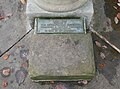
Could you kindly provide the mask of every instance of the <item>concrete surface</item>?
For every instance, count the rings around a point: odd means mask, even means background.
[[[4,19],[0,21],[0,44],[1,42],[0,47],[1,53],[8,49],[12,44],[13,46],[13,42],[14,44],[19,38],[20,40],[21,35],[25,34],[26,32],[25,23],[24,25],[25,21],[24,19],[26,18],[23,10],[21,10],[25,8],[25,6],[24,6],[19,3],[17,2],[19,1],[15,1],[9,0],[10,1],[4,0],[6,1],[1,0],[0,3],[0,15],[5,15],[12,14],[12,17],[11,15],[9,20],[9,18]]]
[[[99,47],[94,44],[95,56],[96,65],[98,74],[95,77],[89,84],[83,87],[79,86],[77,83],[71,82],[64,82],[62,83],[68,86],[68,89],[120,89],[120,54],[119,54],[103,41],[100,39],[95,35],[93,35],[93,42],[97,40],[98,41],[100,42],[102,46],[107,46],[107,48],[106,49],[101,47]],[[30,59],[27,58],[28,53],[29,54],[28,50],[30,50],[28,45],[30,41],[29,36],[31,35],[28,35],[22,39],[20,42],[9,51],[8,50],[8,54],[10,54],[10,56],[8,60],[3,60],[3,57],[0,57],[0,70],[5,67],[12,67],[13,69],[11,75],[8,77],[2,77],[0,74],[0,89],[55,89],[55,87],[57,83],[52,84],[48,84],[46,83],[43,85],[36,83],[32,82],[28,76],[21,76],[21,74],[27,73],[26,70],[28,69],[27,64],[28,62],[26,61]],[[26,6],[22,5],[21,5],[19,0],[0,0],[0,10],[4,11],[6,13],[11,13],[15,15],[9,19],[5,20],[7,21],[1,20],[0,21],[0,51],[1,49],[0,53],[2,53],[7,49],[8,49],[10,45],[14,44],[15,40],[16,42],[15,38],[19,39],[23,34],[25,28],[25,24],[24,19],[21,20],[20,18],[25,18],[24,11],[25,13],[25,9],[21,8]],[[94,25],[97,31],[106,30],[111,31],[108,29],[112,26],[107,24],[111,24],[109,23],[113,21],[113,16],[116,14],[107,14],[107,17],[105,13],[105,12],[110,11],[111,11],[111,8],[106,8],[108,9],[104,11],[104,5],[109,5],[107,6],[113,7],[110,3],[104,2],[104,0],[97,0],[93,0],[94,4],[95,13],[93,22],[98,25]],[[120,34],[120,26],[118,23],[117,28],[115,24],[114,24],[112,31],[107,33],[102,32],[106,38],[116,45],[116,46],[120,48]],[[2,84],[3,80],[9,81],[8,82],[8,86],[5,88],[2,87]],[[103,52],[105,55],[106,57],[103,61],[100,56],[100,52]],[[100,68],[99,64],[101,64],[102,63],[106,65],[104,68]],[[12,30],[11,24],[16,26],[16,29]],[[12,38],[12,40],[10,42],[8,38]],[[18,74],[16,75],[17,77],[18,78],[15,77],[16,71]],[[18,22],[22,23],[19,25],[15,23],[20,23]],[[16,36],[16,34],[21,34],[18,36]],[[107,29],[103,29],[104,26]],[[106,1],[110,1],[109,0],[105,0]],[[111,0],[111,1],[115,1],[113,0]],[[13,11],[13,12],[11,11],[12,9]],[[9,25],[6,24],[9,23]],[[15,54],[14,55],[14,56],[11,55]],[[17,71],[21,70],[20,71],[20,72]],[[24,71],[24,72],[21,71],[25,70]],[[0,14],[2,13],[1,11]],[[21,58],[20,56],[21,54]],[[21,81],[21,85],[20,83]]]

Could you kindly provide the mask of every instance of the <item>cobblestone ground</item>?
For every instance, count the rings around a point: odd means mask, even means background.
[[[60,83],[56,82],[51,84],[52,83],[35,83],[29,78],[28,74],[29,60],[27,57],[29,54],[29,41],[29,37],[31,33],[26,34],[27,32],[26,28],[26,24],[25,17],[26,19],[25,12],[25,5],[22,5],[19,0],[0,0],[0,17],[3,16],[6,18],[0,18],[0,55],[2,55],[0,58],[0,89],[55,89],[55,86]],[[97,36],[93,34],[93,40],[95,52],[95,59],[97,71],[97,73],[94,79],[87,85],[82,87],[80,86],[75,82],[60,82],[66,86],[67,87],[63,89],[120,89],[120,64],[119,66],[120,60],[120,54],[119,54],[113,49],[98,37]],[[112,23],[113,19],[107,12],[110,8],[105,8],[106,14],[104,11],[105,6],[110,7],[112,6],[108,4],[107,0],[97,0],[93,0],[94,4],[95,13],[93,22],[94,24],[94,28],[98,31],[104,31],[100,33],[105,36],[105,37],[119,48],[120,48],[120,24],[119,24],[115,27],[116,26]],[[6,72],[2,71],[6,69],[10,69],[11,70]],[[23,36],[24,36],[22,40],[18,40]],[[17,44],[13,46],[13,47],[11,46],[15,43]],[[2,74],[5,72],[6,76]],[[111,24],[111,22],[113,27],[112,29]],[[15,42],[20,41],[17,43]]]

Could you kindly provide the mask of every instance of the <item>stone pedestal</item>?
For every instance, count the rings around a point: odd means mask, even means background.
[[[30,24],[31,23],[33,25],[32,23],[34,18],[37,17],[72,17],[70,18],[75,17],[86,17],[87,19],[88,26],[91,21],[93,14],[94,13],[92,0],[88,0],[85,4],[85,1],[82,6],[81,4],[80,6],[81,7],[75,10],[70,9],[72,10],[66,12],[65,11],[61,12],[53,12],[42,9],[38,4],[36,4],[35,0],[28,0],[26,9],[26,13]]]
[[[38,6],[48,11],[57,12],[65,12],[74,10],[79,8],[85,4],[88,0],[34,0],[37,4]]]
[[[36,17],[44,18],[47,17],[51,18],[58,17],[56,18],[67,17],[71,18],[78,17],[85,17],[87,20],[88,25],[89,25],[92,18],[94,12],[93,9],[93,5],[92,0],[76,0],[77,1],[82,1],[82,5],[81,3],[75,4],[78,5],[78,6],[74,8],[74,6],[70,5],[71,6],[69,9],[69,5],[67,8],[63,9],[58,9],[58,12],[57,9],[53,7],[55,6],[57,7],[61,7],[56,5],[52,6],[52,8],[48,9],[49,5],[45,7],[40,4],[42,3],[35,3],[39,0],[28,0],[26,12],[28,19],[28,21],[34,29],[30,39],[31,40],[30,44],[29,67],[29,75],[31,78],[32,79],[36,81],[48,81],[52,80],[57,81],[69,81],[88,80],[92,79],[95,74],[95,70],[94,57],[93,47],[92,38],[90,33],[84,34],[53,34],[37,34],[35,31],[36,25],[33,24],[35,16]],[[54,28],[58,29],[57,27],[61,26],[61,22],[56,24],[60,26],[55,27]],[[48,25],[43,22],[45,26],[45,28],[48,27],[51,29]],[[70,1],[66,0],[65,1],[67,2],[63,4],[66,4]],[[62,26],[65,26],[63,23],[62,24]],[[53,27],[53,22],[52,24],[52,29]],[[43,0],[43,1],[47,1],[48,0]],[[75,0],[74,0],[70,0],[73,1],[75,2]],[[57,3],[61,3],[60,1]],[[66,31],[66,27],[62,27],[65,28]],[[78,30],[80,29],[78,28],[77,28]],[[74,26],[74,21],[73,24]],[[50,22],[49,25],[51,24]],[[54,0],[56,1],[58,0]],[[60,0],[62,1],[64,0]]]

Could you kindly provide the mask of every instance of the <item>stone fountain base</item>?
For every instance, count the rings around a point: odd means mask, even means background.
[[[61,12],[63,13],[57,12],[50,12],[43,9],[39,7],[40,6],[36,4],[34,0],[28,0],[26,9],[26,13],[29,21],[29,24],[30,22],[32,26],[33,24],[32,23],[34,18],[37,17],[86,17],[87,19],[88,25],[90,23],[93,16],[94,11],[93,8],[93,4],[92,0],[88,0],[88,2],[81,7],[74,11],[66,12]]]
[[[93,45],[92,38],[90,33],[84,34],[72,34],[74,33],[68,34],[53,34],[55,33],[49,34],[37,34],[35,31],[36,25],[34,26],[35,17],[41,17],[39,18],[45,17],[54,18],[56,17],[60,19],[62,17],[68,17],[72,19],[76,17],[85,17],[87,20],[88,26],[90,23],[94,12],[93,9],[93,5],[92,0],[88,0],[88,2],[81,7],[74,11],[66,12],[61,12],[63,13],[57,12],[53,12],[47,11],[39,7],[40,6],[36,4],[34,0],[28,0],[26,12],[28,19],[28,21],[31,25],[33,29],[33,33],[31,35],[30,49],[29,62],[29,76],[30,76],[32,80],[37,81],[52,81],[50,80],[57,81],[71,81],[86,80],[90,80],[94,77],[95,73],[95,65],[94,58]],[[43,21],[42,25],[42,29],[44,26],[44,29],[48,29],[46,28],[57,30],[61,27],[63,31],[67,29],[63,26],[66,26],[63,22],[51,24],[50,20],[49,22],[48,20],[47,23]],[[74,20],[73,22],[73,26],[75,24]],[[75,28],[71,27],[72,30]],[[41,26],[38,23],[39,27]],[[75,27],[76,28],[79,30],[79,28]],[[41,28],[39,29],[40,31],[41,29]]]

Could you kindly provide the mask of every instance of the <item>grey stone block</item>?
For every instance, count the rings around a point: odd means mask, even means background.
[[[29,63],[29,76],[34,80],[46,81],[53,80],[59,81],[62,80],[62,81],[65,80],[69,81],[85,79],[90,80],[95,74],[95,70],[94,57],[92,39],[91,34],[52,34],[35,34],[31,36],[30,48]]]

